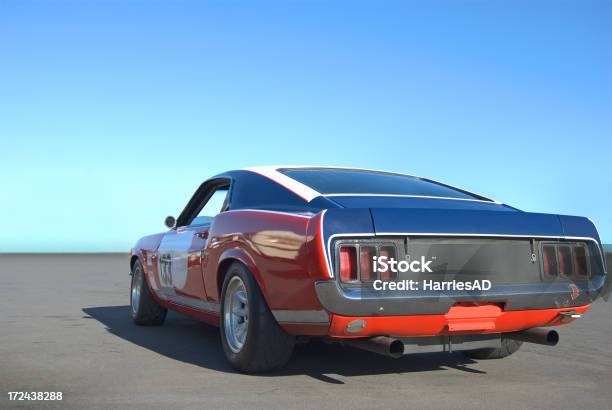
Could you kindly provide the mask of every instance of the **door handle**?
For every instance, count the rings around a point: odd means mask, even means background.
[[[204,231],[202,232],[198,232],[197,235],[199,238],[204,239],[208,239],[209,233],[208,235],[208,231]]]

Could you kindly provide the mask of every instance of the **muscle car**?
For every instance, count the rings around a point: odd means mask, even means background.
[[[585,313],[606,283],[606,263],[598,232],[589,218],[525,212],[503,203],[429,179],[396,173],[359,169],[319,167],[259,167],[222,173],[207,180],[198,188],[178,217],[166,217],[167,231],[141,238],[131,250],[131,314],[137,325],[162,325],[168,308],[219,327],[223,351],[232,366],[244,372],[270,371],[286,364],[296,343],[319,338],[397,358],[412,351],[459,350],[476,359],[502,358],[516,352],[523,342],[554,345],[560,337],[552,327],[569,324]]]

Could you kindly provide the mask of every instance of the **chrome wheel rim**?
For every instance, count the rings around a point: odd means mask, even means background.
[[[132,281],[131,294],[131,304],[132,312],[133,316],[136,316],[138,312],[140,302],[141,288],[142,280],[143,276],[141,270],[138,268],[136,268],[133,273]]]
[[[228,284],[225,295],[224,302],[224,330],[226,341],[232,352],[237,353],[241,350],[245,343],[248,330],[248,300],[246,288],[241,278],[235,275]]]

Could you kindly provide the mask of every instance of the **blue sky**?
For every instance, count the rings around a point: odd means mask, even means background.
[[[81,1],[59,2],[3,1],[0,6],[0,173],[2,177],[0,252],[49,251],[126,251],[142,235],[163,230],[164,216],[178,214],[200,181],[223,170],[268,164],[317,164],[380,168],[427,176],[489,196],[525,210],[589,216],[596,223],[605,242],[612,241],[612,1],[514,1],[352,2],[348,1],[218,2]]]

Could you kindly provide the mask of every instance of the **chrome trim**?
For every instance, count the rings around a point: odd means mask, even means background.
[[[329,323],[329,317],[328,313],[324,310],[272,310],[272,314],[278,322],[285,323]]]
[[[132,277],[131,286],[131,298],[130,302],[132,310],[132,316],[135,317],[138,315],[139,308],[141,300],[141,289],[143,285],[143,281],[144,275],[141,269],[137,268]]]
[[[330,277],[334,278],[331,268],[331,243],[334,238],[339,237],[369,237],[373,238],[383,236],[431,236],[458,237],[462,237],[515,238],[529,238],[546,239],[569,240],[581,240],[594,242],[599,250],[604,269],[604,273],[607,273],[605,262],[605,253],[602,247],[596,239],[591,237],[565,236],[528,235],[494,234],[455,233],[429,233],[385,232],[380,232],[376,233],[348,233],[334,234],[329,237],[324,251],[326,260],[330,274]]]
[[[334,273],[331,267],[331,259],[329,249],[331,245],[331,241],[336,237],[370,237],[374,238],[376,236],[375,233],[353,233],[349,234],[345,233],[343,234],[333,234],[329,237],[326,245],[324,245],[324,253],[330,277],[334,279]],[[323,218],[321,221],[321,234],[323,234],[323,228],[322,230],[323,222]]]
[[[245,284],[239,276],[233,276],[227,286],[224,301],[224,305],[223,326],[225,339],[229,348],[235,353],[240,352],[246,342],[249,328],[249,311],[247,290]]]
[[[321,241],[325,258],[326,262],[326,267],[330,278],[333,278],[334,276],[333,270],[331,269],[331,265],[327,255],[323,229],[324,221],[324,217],[327,210],[328,209],[324,209],[321,214],[321,217],[319,227],[319,234],[321,238]]]
[[[573,310],[571,311],[567,311],[559,312],[559,315],[568,318],[577,319],[582,317],[582,315]]]
[[[244,209],[235,209],[222,212],[225,213],[229,213],[245,211],[246,212],[254,212],[267,213],[285,215],[303,218],[306,219],[310,219],[315,216],[315,214],[307,215],[306,215],[302,213],[295,213],[279,211],[268,210],[258,209],[252,209],[246,208]]]
[[[166,300],[175,303],[191,308],[211,313],[220,314],[220,304],[215,302],[209,302],[203,301],[199,299],[176,294],[168,294],[170,293],[164,295]]]
[[[606,251],[603,247],[603,243],[601,247],[603,261],[604,273],[608,274],[607,268],[608,268],[607,264],[607,260],[605,256],[606,255]],[[601,242],[601,234],[600,236],[596,223],[588,217],[585,218],[590,221],[594,228],[597,235],[600,239]]]
[[[439,199],[464,201],[486,203],[500,205],[504,205],[501,202],[493,200],[485,200],[465,198],[446,197],[438,196],[398,194],[386,194],[364,193],[334,193],[330,194],[322,194],[323,197],[348,197],[352,196],[365,197],[389,197],[412,198]]]

